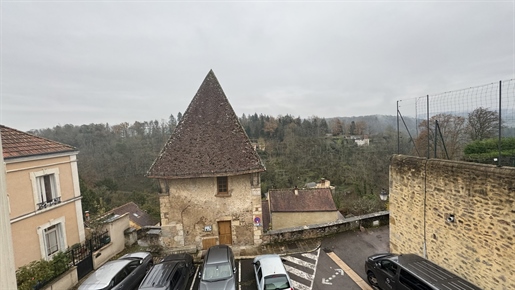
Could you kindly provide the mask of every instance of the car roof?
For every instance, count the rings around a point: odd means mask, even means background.
[[[265,255],[262,255],[258,256],[254,259],[254,263],[259,262],[261,267],[261,269],[263,276],[267,276],[275,274],[284,274],[286,275],[287,273],[284,266],[282,261],[279,255],[273,254],[269,254]]]
[[[209,248],[205,258],[206,264],[214,264],[218,263],[227,262],[229,261],[229,253],[232,251],[231,248],[226,245],[216,245]]]
[[[126,254],[119,258],[120,259],[135,259],[133,258],[143,259],[147,257],[147,256],[151,254],[148,252],[133,252],[135,253],[130,253]]]
[[[403,266],[407,271],[419,277],[428,282],[432,285],[441,288],[452,290],[476,290],[481,289],[449,271],[435,264],[434,263],[415,254],[403,254],[389,258],[392,260]]]
[[[81,285],[96,285],[95,289],[107,287],[110,282],[116,274],[128,264],[132,261],[130,260],[114,260],[106,263],[100,267],[87,278]],[[86,287],[81,287],[84,288]]]
[[[151,270],[147,273],[145,277],[141,283],[138,289],[149,289],[147,288],[154,289],[165,288],[170,282],[175,269],[179,263],[185,263],[181,261],[167,261],[169,262],[164,262],[154,265]]]

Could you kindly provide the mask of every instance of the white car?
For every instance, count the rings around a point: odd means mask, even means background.
[[[257,290],[270,290],[289,289],[293,290],[292,284],[289,276],[285,268],[279,255],[273,254],[268,254],[266,255],[261,255],[254,258],[253,263],[254,269],[257,285]]]

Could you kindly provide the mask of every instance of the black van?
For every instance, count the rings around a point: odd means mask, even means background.
[[[367,275],[368,282],[373,286],[385,290],[413,290],[482,290],[476,286],[443,268],[415,254],[405,254],[399,255],[385,253],[387,254],[378,254],[368,257],[365,263],[365,268]]]

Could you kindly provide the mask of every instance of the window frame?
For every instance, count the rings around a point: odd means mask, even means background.
[[[230,196],[229,191],[229,180],[228,176],[219,176],[217,177],[216,178],[216,196]],[[221,191],[224,189],[225,189],[225,191]]]
[[[66,230],[65,219],[64,217],[59,217],[49,222],[39,226],[37,230],[39,236],[41,257],[46,260],[51,260],[57,253],[61,252],[67,248]],[[57,250],[49,254],[49,249],[48,234],[47,229],[54,227],[56,228],[51,231],[54,232],[57,240]]]
[[[34,200],[35,211],[39,211],[44,210],[57,204],[61,203],[61,195],[59,175],[59,168],[52,168],[29,173],[32,185]],[[51,198],[49,198],[47,190],[48,190],[47,185],[48,185],[50,190]],[[45,179],[48,175],[48,184],[46,184]]]

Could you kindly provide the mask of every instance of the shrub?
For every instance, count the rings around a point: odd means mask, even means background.
[[[20,267],[16,272],[17,285],[19,290],[30,290],[37,289],[60,275],[70,268],[70,258],[68,253],[60,252],[55,255],[51,261],[47,261],[43,259],[32,262],[28,265]]]

